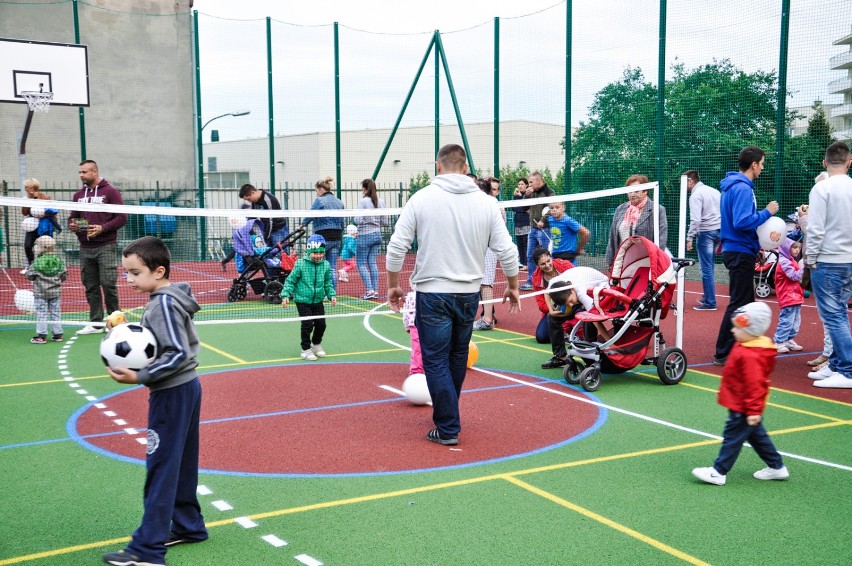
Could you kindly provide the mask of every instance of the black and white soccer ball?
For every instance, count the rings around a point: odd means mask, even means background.
[[[157,350],[157,345],[155,337],[147,328],[135,323],[128,323],[116,326],[105,336],[100,345],[101,358],[106,365],[113,369],[121,367],[137,371],[147,366],[156,358]]]

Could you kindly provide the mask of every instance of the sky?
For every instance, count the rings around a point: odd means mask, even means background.
[[[205,118],[247,107],[253,114],[220,125],[222,140],[267,135],[266,106],[265,17],[273,18],[274,76],[283,83],[274,85],[276,135],[334,130],[331,23],[340,23],[342,129],[390,127],[401,107],[434,29],[440,29],[463,117],[467,123],[493,120],[493,20],[499,15],[501,72],[500,120],[520,119],[558,124],[565,122],[565,2],[556,0],[436,0],[420,2],[382,0],[289,2],[274,0],[195,0],[193,7],[201,16],[202,105]],[[575,127],[586,119],[596,91],[619,79],[626,67],[641,68],[648,82],[658,82],[658,0],[573,0],[571,124]],[[690,68],[726,57],[745,72],[773,71],[779,68],[780,0],[667,0],[666,75],[671,78],[671,65],[681,63]],[[809,106],[815,100],[837,104],[842,98],[829,92],[828,83],[846,74],[829,68],[828,58],[848,50],[830,43],[852,31],[852,0],[798,0],[792,3],[788,66],[789,106]],[[432,64],[427,64],[403,125],[427,125],[432,118]],[[456,121],[447,91],[440,102],[441,123]]]

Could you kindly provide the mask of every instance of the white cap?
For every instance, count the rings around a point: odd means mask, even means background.
[[[762,336],[768,329],[772,321],[772,313],[770,308],[766,303],[758,302],[753,302],[735,310],[731,320],[734,326],[743,330],[753,336]]]

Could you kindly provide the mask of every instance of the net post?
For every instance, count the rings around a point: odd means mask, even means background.
[[[687,192],[687,179],[686,175],[681,175],[679,187],[679,209],[678,238],[677,257],[685,257],[686,251],[685,247],[686,237],[686,214]],[[676,336],[675,345],[679,348],[683,348],[683,324],[684,326],[683,314],[685,295],[685,290],[684,286],[685,278],[685,272],[682,268],[677,275],[677,299],[678,310],[676,320]]]

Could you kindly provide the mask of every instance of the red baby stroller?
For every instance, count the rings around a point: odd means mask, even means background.
[[[694,265],[695,261],[688,259],[670,259],[667,254],[652,242],[644,237],[631,237],[621,243],[612,267],[611,287],[588,290],[595,303],[594,309],[577,313],[576,318],[585,323],[601,322],[612,327],[610,339],[601,342],[579,339],[578,329],[585,325],[577,324],[567,340],[567,354],[570,361],[563,369],[563,376],[568,384],[579,384],[587,391],[594,391],[599,387],[602,373],[624,373],[641,364],[656,365],[658,376],[667,385],[678,384],[687,371],[687,360],[683,351],[676,347],[667,348],[659,324],[668,313],[676,285],[677,272],[684,267]],[[653,348],[649,356],[648,350],[652,343]]]

